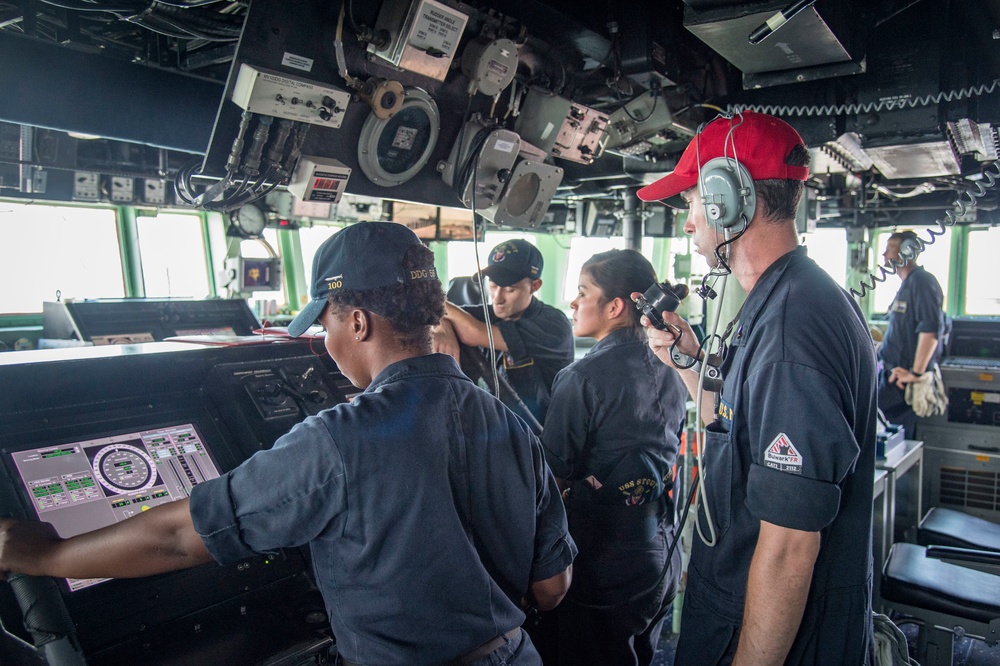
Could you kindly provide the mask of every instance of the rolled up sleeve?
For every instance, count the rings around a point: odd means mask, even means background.
[[[238,523],[229,491],[229,474],[199,484],[192,489],[190,507],[194,527],[201,537],[207,549],[219,563],[228,563],[258,554],[240,539]]]
[[[529,579],[533,582],[547,579],[560,573],[570,566],[577,553],[577,548],[569,533],[568,523],[563,503],[554,477],[544,460],[540,447],[536,447],[537,459],[535,459],[537,492],[536,501],[536,527],[535,550]]]
[[[224,563],[283,548],[303,545],[330,529],[336,518],[346,509],[346,492],[343,462],[326,426],[319,417],[310,417],[276,442],[272,449],[259,452],[235,469],[219,478],[197,485],[191,493],[191,513],[195,528],[215,559]]]
[[[836,385],[823,373],[807,365],[789,362],[768,365],[747,378],[744,389],[749,401],[747,408],[752,460],[748,480],[746,504],[751,514],[757,518],[780,526],[807,531],[820,531],[831,523],[839,511],[841,497],[840,484],[853,469],[860,450],[849,421],[854,417],[845,413],[844,402]]]

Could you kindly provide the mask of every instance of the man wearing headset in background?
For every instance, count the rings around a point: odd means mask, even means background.
[[[808,152],[794,128],[772,116],[747,111],[712,121],[691,142],[674,172],[637,192],[645,202],[680,196],[690,209],[684,228],[717,275],[733,275],[749,295],[732,327],[721,368],[724,382],[721,392],[704,394],[704,405],[715,403],[715,417],[709,416],[701,470],[704,498],[697,517],[704,539],[694,539],[676,660],[680,666],[710,664],[869,664],[874,660],[871,613],[871,534],[876,412],[875,403],[876,366],[870,335],[859,307],[799,248],[794,216],[808,175]],[[704,355],[690,326],[673,312],[664,312],[665,331],[648,327],[649,345],[661,360],[669,364],[671,346],[695,359]],[[694,370],[678,370],[694,397],[700,387]]]
[[[906,438],[914,439],[917,415],[905,399],[905,389],[908,384],[919,381],[925,372],[933,372],[942,355],[941,340],[945,326],[942,289],[934,276],[915,262],[922,248],[914,231],[908,230],[894,233],[888,238],[883,256],[887,266],[902,262],[895,272],[903,282],[889,308],[889,323],[878,351],[879,367],[878,406],[890,422],[903,425]]]
[[[538,423],[543,423],[551,397],[551,389],[556,374],[574,360],[574,339],[568,318],[559,310],[538,300],[534,295],[542,285],[543,256],[534,245],[522,239],[501,242],[491,250],[488,266],[481,271],[487,279],[491,305],[490,312],[494,347],[502,354],[502,367],[511,385]],[[460,307],[448,302],[445,317],[435,331],[434,350],[458,357],[456,340],[470,346],[489,348],[490,341],[481,306]]]

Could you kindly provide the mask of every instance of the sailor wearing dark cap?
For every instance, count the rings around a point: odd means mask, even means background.
[[[285,547],[309,546],[317,585],[323,595],[342,664],[414,665],[419,664],[540,664],[538,654],[520,626],[524,620],[523,602],[547,609],[557,605],[568,588],[575,549],[555,482],[545,463],[539,441],[513,413],[465,377],[451,357],[430,353],[430,329],[444,313],[444,295],[433,266],[433,255],[407,227],[393,223],[365,221],[338,231],[316,252],[310,302],[288,328],[296,336],[318,322],[325,329],[325,346],[344,374],[362,391],[354,400],[307,418],[274,444],[221,477],[196,485],[190,499],[159,506],[113,527],[62,541],[47,524],[0,521],[0,569],[63,577],[135,577],[212,561],[226,563]]]
[[[551,387],[557,373],[574,360],[573,333],[566,316],[557,309],[540,301],[535,295],[542,284],[543,256],[534,245],[522,239],[501,242],[491,250],[487,267],[481,270],[486,279],[490,298],[490,318],[494,348],[501,352],[501,369],[527,408],[539,423],[543,422],[551,396]],[[490,347],[490,338],[482,306],[459,306],[448,302],[446,316],[436,333],[444,340],[435,339],[436,348],[442,351],[452,351],[456,340],[473,347]]]

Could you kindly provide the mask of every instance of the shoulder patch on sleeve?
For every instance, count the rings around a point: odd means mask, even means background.
[[[767,448],[764,458],[767,466],[786,473],[801,474],[803,458],[785,433],[779,433]]]

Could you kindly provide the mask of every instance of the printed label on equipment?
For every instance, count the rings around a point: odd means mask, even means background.
[[[281,62],[285,66],[308,72],[312,70],[314,61],[313,59],[285,52]]]
[[[993,393],[973,391],[970,396],[974,405],[981,405],[985,403],[996,403],[1000,404],[1000,393]]]
[[[509,70],[508,66],[496,60],[491,59],[488,63],[485,78],[498,84],[502,83]]]
[[[340,172],[327,172],[317,171],[314,173],[314,177],[318,178],[339,180],[337,181],[347,180],[349,174],[347,174]]]
[[[507,153],[511,153],[517,148],[517,144],[515,142],[503,140],[497,140],[495,144],[496,150]]]
[[[318,201],[304,201],[297,199],[293,199],[293,215],[297,217],[305,217],[325,219],[330,218],[331,214],[331,203]]]
[[[451,58],[457,45],[464,27],[464,16],[450,13],[442,7],[427,4],[423,8],[416,22],[415,29],[411,43],[413,47],[429,53],[440,52]]]
[[[392,147],[407,150],[411,150],[418,133],[418,129],[402,126],[398,128],[392,143]]]

